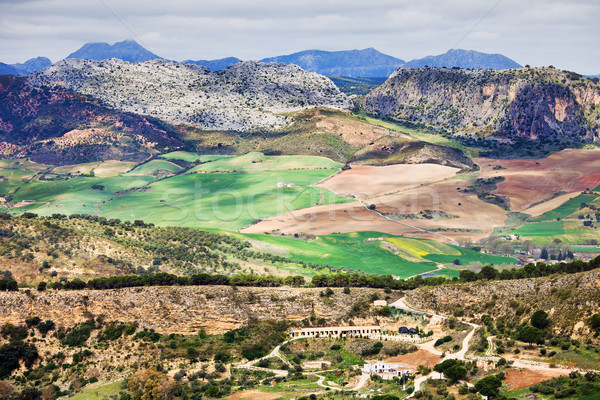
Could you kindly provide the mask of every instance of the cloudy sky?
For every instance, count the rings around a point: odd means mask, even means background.
[[[113,42],[125,39],[135,39],[157,55],[173,60],[196,59],[210,59],[234,56],[247,60],[292,53],[307,49],[340,50],[373,47],[385,53],[407,60],[444,52],[451,48],[471,49],[492,53],[501,53],[520,63],[535,66],[551,65],[588,74],[600,74],[600,0],[292,0],[60,0],[0,0],[0,61],[12,63],[43,55],[57,62],[87,42]]]

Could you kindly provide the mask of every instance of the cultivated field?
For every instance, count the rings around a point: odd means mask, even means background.
[[[554,224],[528,225],[514,232],[526,236],[536,236],[537,232],[548,239],[536,239],[540,242],[551,241],[558,234],[570,243],[582,243],[596,235],[595,231],[584,229],[576,220],[580,204],[584,202],[599,203],[597,195],[580,195],[581,191],[598,186],[600,182],[600,150],[565,150],[542,159],[498,160],[480,158],[476,159],[481,171],[457,174],[459,169],[432,164],[382,166],[382,167],[355,165],[318,185],[357,201],[331,206],[321,206],[298,210],[264,220],[245,229],[244,232],[258,233],[275,231],[290,234],[302,232],[318,234],[372,230],[390,234],[433,239],[453,244],[462,238],[477,240],[488,237],[498,228],[504,226],[509,218],[508,211],[525,213],[532,216],[531,222],[554,221],[558,218],[571,218],[575,220]],[[504,178],[489,192],[476,193],[472,188],[477,179],[489,180],[498,177]],[[485,196],[495,196],[508,199],[509,210],[485,201]],[[370,205],[375,205],[375,210],[366,209]]]

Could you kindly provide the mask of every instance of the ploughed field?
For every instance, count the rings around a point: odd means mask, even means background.
[[[599,236],[596,231],[582,225],[579,215],[595,214],[589,209],[580,210],[581,203],[600,204],[596,188],[600,183],[600,150],[564,150],[543,159],[500,160],[476,158],[480,171],[462,172],[455,168],[431,164],[376,166],[353,166],[318,185],[355,201],[347,203],[315,206],[266,219],[242,231],[255,233],[270,232],[323,234],[369,230],[454,243],[461,238],[476,240],[488,237],[507,224],[512,215],[520,215],[524,226],[513,232],[544,243],[544,236],[551,240],[557,236],[570,243],[584,243],[587,239]],[[591,189],[588,194],[581,194],[587,189]],[[544,225],[535,225],[545,221]]]

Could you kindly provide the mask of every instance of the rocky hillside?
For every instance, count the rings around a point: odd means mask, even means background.
[[[87,320],[90,313],[95,316],[102,316],[105,321],[138,322],[141,327],[155,330],[160,333],[194,334],[202,327],[210,334],[223,333],[241,326],[251,320],[300,320],[314,316],[336,322],[346,322],[353,320],[356,325],[374,323],[374,319],[364,320],[359,316],[367,317],[373,293],[378,293],[378,297],[385,297],[383,290],[360,288],[352,288],[350,294],[343,294],[341,288],[334,289],[334,295],[327,297],[319,296],[323,289],[285,288],[256,288],[213,286],[175,287],[146,287],[109,290],[53,291],[39,293],[11,292],[0,292],[0,325],[8,323],[19,324],[32,315],[37,315],[44,319],[51,319],[59,326],[69,327]],[[359,311],[352,311],[355,304],[360,304]]]
[[[540,143],[568,144],[600,141],[600,85],[597,80],[587,79],[575,73],[564,72],[549,68],[508,70],[504,71],[422,68],[418,69],[399,69],[382,85],[366,96],[363,106],[367,112],[385,117],[417,123],[422,123],[455,133],[472,134],[474,138],[488,138],[493,135],[493,141],[498,142],[522,139],[534,140]]]
[[[157,60],[140,63],[130,63],[115,59],[100,61],[72,59],[62,61],[31,76],[28,82],[33,86],[61,86],[101,100],[103,104],[120,110],[156,117],[168,122],[178,124],[187,124],[211,130],[249,131],[256,130],[276,130],[285,126],[291,121],[280,113],[319,106],[343,109],[350,108],[350,102],[328,78],[304,71],[297,66],[251,62],[242,62],[215,73],[201,66]]]
[[[27,84],[24,77],[2,76],[0,80],[0,153],[4,156],[29,157],[38,162],[53,164],[68,164],[113,159],[140,161],[146,159],[150,154],[180,148],[183,144],[174,133],[174,129],[154,119],[117,111],[101,106],[98,101],[60,87],[48,88],[34,88]]]
[[[576,274],[516,280],[468,283],[433,287],[423,287],[407,293],[407,302],[418,309],[428,310],[450,316],[455,315],[463,315],[477,322],[484,313],[496,318],[504,317],[506,321],[517,323],[528,321],[534,312],[541,309],[547,312],[552,323],[552,328],[557,333],[570,334],[580,338],[591,335],[587,322],[591,315],[600,311],[600,270]]]

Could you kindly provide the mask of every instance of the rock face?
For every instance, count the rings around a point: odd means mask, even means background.
[[[549,69],[525,69],[504,71],[423,68],[419,69],[399,69],[382,85],[367,96],[362,106],[367,112],[393,118],[426,124],[453,132],[474,134],[479,137],[496,136],[507,139],[522,138],[542,141],[565,140],[577,142],[599,140],[600,130],[600,86],[597,81],[584,78],[577,74]]]
[[[2,76],[0,80],[0,154],[7,156],[28,157],[38,162],[53,164],[69,164],[114,159],[137,161],[145,160],[152,153],[183,147],[183,143],[173,133],[174,129],[166,124],[151,118],[121,112],[101,106],[97,100],[91,99],[64,88],[35,88],[27,85],[25,77]]]
[[[327,76],[336,75],[340,75],[352,77],[388,77],[395,69],[404,64],[404,61],[382,53],[373,48],[359,50],[337,51],[308,50],[288,55],[263,59],[262,62],[274,62],[298,65],[305,70],[319,73]]]
[[[501,70],[506,69],[523,68],[520,64],[501,54],[491,54],[479,52],[471,50],[452,49],[442,55],[432,56],[428,56],[420,59],[416,59],[408,62],[402,67],[407,68],[421,68],[426,66],[433,67],[439,67],[454,68],[452,67],[479,69],[496,69]]]
[[[118,60],[95,61],[72,59],[62,61],[31,76],[28,81],[31,86],[61,86],[101,100],[103,104],[120,110],[156,117],[171,123],[193,125],[204,129],[237,131],[274,130],[284,127],[290,122],[288,118],[278,114],[286,112],[319,106],[341,109],[348,109],[352,103],[327,77],[304,71],[297,66],[269,63],[241,62],[217,72],[213,72],[201,66],[157,60],[140,63],[130,63]]]
[[[149,51],[133,40],[125,40],[121,42],[117,42],[112,45],[103,42],[97,43],[87,43],[78,50],[68,56],[68,59],[76,58],[80,59],[97,60],[102,60],[114,58],[130,62],[142,62],[162,58]]]
[[[238,288],[219,286],[191,286],[187,287],[150,287],[103,290],[66,291],[35,293],[0,292],[0,325],[7,323],[22,324],[25,318],[36,315],[45,320],[50,318],[59,326],[69,327],[86,320],[88,315],[103,316],[105,321],[138,322],[141,326],[162,333],[194,334],[202,327],[210,334],[219,334],[239,327],[250,319],[267,320],[277,320],[282,319],[299,320],[310,317],[312,312],[318,318],[322,317],[334,321],[348,321],[347,315],[357,301],[364,301],[368,308],[370,295],[376,292],[384,297],[383,290],[354,288],[351,294],[343,294],[341,288],[333,289],[335,294],[326,299],[319,295],[322,289]],[[364,323],[359,319],[355,319],[356,324]]]

